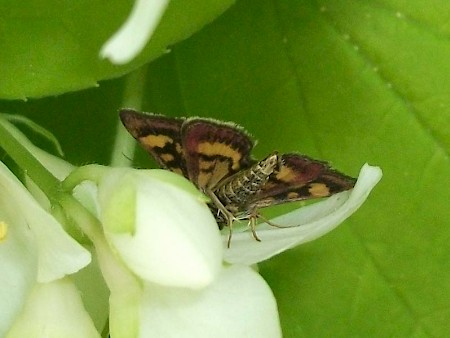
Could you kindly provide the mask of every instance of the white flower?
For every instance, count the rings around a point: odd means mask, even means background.
[[[91,319],[85,310],[78,291],[69,278],[64,278],[48,283],[39,283],[34,286],[31,292],[23,310],[16,320],[13,326],[6,336],[6,338],[39,338],[43,337],[50,338],[58,338],[62,337],[73,338],[100,338],[100,334],[96,330]]]
[[[18,179],[0,161],[0,238],[0,286],[0,297],[2,305],[0,309],[0,337],[40,337],[44,334],[48,337],[72,336],[81,337],[99,337],[81,302],[79,293],[65,276],[79,271],[91,261],[90,253],[64,231],[61,224],[48,212],[51,208],[49,200],[37,186],[32,186],[40,202],[28,192]],[[8,122],[0,118],[1,125],[23,146],[48,169],[61,178],[66,176],[74,166],[37,148],[16,128]],[[105,323],[98,315],[97,320],[99,328]],[[90,275],[89,281],[97,282],[100,278]],[[29,186],[33,183],[26,177]],[[70,329],[76,326],[76,330]]]
[[[178,188],[177,182],[181,181],[185,184],[185,180],[178,175],[163,170],[148,170],[118,169],[113,168],[100,180],[98,196],[100,215],[106,237],[110,243],[131,270],[144,280],[168,286],[195,288],[201,288],[211,283],[219,272],[222,261],[222,250],[220,234],[214,219],[201,194],[190,185],[190,191]]]
[[[40,206],[22,184],[9,170],[4,164],[0,162],[0,220],[3,224],[3,228],[7,229],[0,244],[0,298],[2,302],[0,309],[0,337],[6,332],[21,309],[32,287],[38,282],[44,283],[53,281],[80,270],[90,262],[90,253],[68,235],[57,220]]]
[[[272,338],[281,337],[281,332],[276,302],[274,297],[268,285],[260,275],[248,266],[232,265],[223,269],[214,283],[201,290],[194,290],[174,288],[166,288],[154,285],[148,286],[143,298],[141,337],[224,337],[253,337]]]
[[[214,218],[206,205],[204,196],[197,191],[192,184],[180,176],[167,171],[159,170],[110,169],[98,182],[98,211],[108,243],[119,259],[115,261],[113,256],[106,257],[107,249],[98,244],[100,264],[111,292],[110,303],[110,320],[112,337],[234,337],[280,337],[281,333],[275,298],[263,278],[248,266],[223,266],[223,250],[220,233]]]
[[[16,239],[25,243],[36,250],[33,254],[37,260],[37,282],[48,282],[78,271],[90,262],[90,253],[68,235],[63,229],[61,224],[38,204],[21,183],[8,169],[4,164],[0,162],[0,217],[8,226],[8,232],[7,237],[0,246],[1,253],[6,255],[12,251],[4,249],[16,235],[20,238]]]
[[[124,64],[132,60],[145,46],[147,42],[151,37],[167,7],[169,0],[136,0],[131,13],[126,22],[120,28],[102,47],[99,55],[104,58],[109,58],[114,64]]]

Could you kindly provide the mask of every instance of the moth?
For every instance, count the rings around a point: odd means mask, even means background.
[[[331,168],[326,162],[315,160],[303,155],[292,153],[284,154],[272,153],[259,162],[250,156],[255,143],[248,133],[241,127],[233,123],[204,118],[176,118],[155,114],[139,112],[131,109],[121,109],[120,119],[127,130],[155,159],[161,167],[184,176],[211,199],[210,208],[213,212],[220,227],[226,226],[230,228],[228,243],[230,245],[233,221],[248,220],[254,239],[259,240],[255,230],[257,218],[266,219],[259,213],[259,209],[283,203],[325,197],[353,188],[356,180]]]

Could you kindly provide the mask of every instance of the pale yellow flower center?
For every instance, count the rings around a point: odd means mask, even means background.
[[[6,240],[8,230],[8,226],[6,222],[2,221],[0,221],[0,243]]]

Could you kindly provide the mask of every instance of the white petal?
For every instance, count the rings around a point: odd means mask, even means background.
[[[194,290],[167,288],[151,285],[147,285],[142,302],[142,310],[141,331],[139,337],[158,337],[173,338],[186,337],[245,338],[249,337],[272,338],[281,337],[281,332],[275,298],[270,289],[262,277],[250,268],[242,266],[231,266],[223,270],[216,281],[206,288],[201,290]]]
[[[43,337],[50,338],[58,338],[62,337],[71,338],[100,338],[100,334],[96,331],[91,319],[85,311],[78,291],[72,283],[67,278],[49,283],[37,284],[33,290],[22,312],[5,338],[21,338],[25,337],[30,338],[39,338]]]
[[[168,286],[196,288],[201,288],[210,283],[216,276],[222,263],[222,249],[220,233],[208,207],[195,196],[177,186],[152,177],[152,171],[141,171],[129,169],[130,176],[123,175],[123,182],[114,181],[107,183],[102,183],[99,187],[99,200],[102,207],[102,222],[105,227],[105,233],[109,241],[130,269],[143,279]],[[125,225],[115,224],[122,215],[128,216],[121,222]],[[103,188],[104,184],[117,187],[112,191],[108,188]],[[167,172],[167,175],[180,179],[179,175]],[[127,224],[130,220],[135,222],[133,226]],[[135,205],[130,205],[130,201],[135,201]]]
[[[102,47],[100,54],[102,58],[109,58],[114,64],[123,64],[130,61],[143,49],[155,30],[170,0],[136,0],[131,13],[127,20],[121,27]]]
[[[61,226],[51,215],[42,213],[38,221],[36,218],[34,222],[29,222],[30,227],[34,234],[38,245],[38,257],[39,261],[38,278],[38,282],[48,282],[63,277],[68,274],[76,272],[90,263],[91,257],[89,252],[85,249],[64,231]],[[36,213],[41,210],[34,209]]]
[[[139,324],[142,319],[139,314],[140,303],[142,300],[142,288],[137,286],[138,282],[134,283],[133,282],[126,284],[122,284],[122,288],[115,290],[111,290],[109,309],[110,308],[109,322],[110,334],[111,337],[129,338],[134,338],[138,336],[139,328]]]
[[[100,270],[97,258],[98,258],[98,251],[92,255],[93,259],[90,264],[78,272],[69,276],[77,288],[83,301],[84,307],[92,319],[98,332],[102,332],[106,325],[107,325],[109,313],[109,303],[110,291],[105,283],[104,276]],[[89,246],[90,251],[93,252],[94,248]]]
[[[271,220],[275,224],[288,226],[293,225],[300,225],[289,228],[277,228],[264,224],[258,225],[257,233],[262,242],[255,241],[248,232],[233,234],[231,246],[224,254],[224,260],[232,264],[240,264],[251,265],[267,259],[294,246],[311,241],[327,233],[335,228],[358,209],[366,199],[371,191],[381,178],[382,172],[380,168],[365,164],[362,168],[357,182],[353,190],[337,194],[324,201],[298,209],[290,213]],[[224,236],[223,241],[227,241],[228,237]]]
[[[56,156],[52,155],[41,149],[37,147],[17,128],[11,123],[6,120],[1,120],[0,122],[27,150],[31,152],[34,157],[49,171],[56,177],[60,180],[63,180],[74,168],[74,166],[68,162]]]
[[[24,218],[22,217],[20,222],[16,216],[14,224],[11,223],[11,218],[6,215],[3,204],[0,208],[0,218],[8,227],[8,231],[5,238],[0,244],[0,337],[4,337],[6,332],[10,327],[14,320],[21,310],[28,295],[36,281],[37,269],[37,249],[34,240],[33,235],[28,227]]]
[[[9,207],[11,227],[15,224],[14,215],[20,219],[24,218],[28,226],[32,232],[37,245],[38,257],[38,282],[46,282],[63,277],[64,275],[76,272],[85,266],[90,263],[90,253],[65,232],[55,218],[42,208],[4,164],[0,162],[0,208],[4,209]]]
[[[90,181],[83,181],[73,189],[73,196],[90,212],[98,218],[100,214],[100,207],[98,204],[97,196],[98,192],[97,186],[94,182]]]
[[[137,276],[127,269],[119,257],[112,254],[111,250],[106,242],[97,240],[96,247],[96,251],[103,276],[110,292],[109,303],[109,328],[111,337],[128,338],[136,338],[139,328],[139,305],[142,298],[143,289],[142,282]]]

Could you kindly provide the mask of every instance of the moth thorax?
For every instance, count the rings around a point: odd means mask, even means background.
[[[219,199],[226,207],[234,209],[244,209],[252,196],[259,192],[266,183],[270,175],[275,172],[279,164],[279,159],[276,153],[269,156],[265,159],[255,164],[250,168],[241,171],[232,176],[221,184],[214,192]]]

